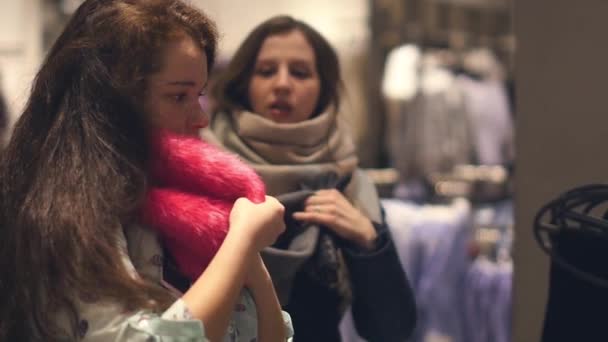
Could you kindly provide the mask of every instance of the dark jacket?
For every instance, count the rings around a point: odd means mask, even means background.
[[[415,325],[416,313],[414,298],[407,278],[401,266],[391,237],[385,223],[373,223],[378,235],[374,251],[365,251],[342,239],[335,238],[337,244],[342,251],[349,273],[353,297],[351,305],[356,329],[361,336],[371,342],[405,341],[410,335]],[[294,193],[277,196],[286,207],[285,215],[287,223],[286,237],[280,238],[277,246],[264,250],[263,256],[285,310],[291,315],[295,333],[294,342],[319,341],[341,341],[338,326],[344,313],[340,310],[342,300],[338,294],[321,285],[306,272],[302,272],[302,267],[313,252],[319,235],[319,229],[314,227],[301,228],[291,218],[292,212],[302,210],[304,200],[314,191],[304,190]],[[285,240],[296,241],[286,244]]]

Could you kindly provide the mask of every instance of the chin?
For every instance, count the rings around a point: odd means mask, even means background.
[[[293,123],[293,120],[290,120],[290,118],[272,118],[272,122],[273,121],[277,123],[284,124]]]
[[[274,115],[270,113],[266,113],[262,115],[265,118],[276,123],[287,123],[289,122],[289,118],[288,117],[283,115],[279,116]]]
[[[185,136],[192,138],[200,138],[200,130],[196,129],[198,130],[188,130],[183,132],[182,134]]]

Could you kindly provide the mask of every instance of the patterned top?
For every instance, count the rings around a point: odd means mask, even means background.
[[[98,303],[79,303],[79,316],[78,333],[80,340],[89,342],[100,341],[208,341],[205,334],[203,323],[192,316],[189,310],[181,299],[177,299],[167,310],[159,314],[148,311],[124,312],[118,304],[110,302]],[[134,226],[118,237],[119,248],[123,253],[123,261],[134,276],[140,276],[149,280],[162,284],[162,262],[163,258],[162,249],[154,232],[144,228]],[[254,300],[249,291],[245,288],[241,293],[234,310],[224,341],[252,342],[257,340],[257,314]],[[289,342],[293,335],[293,330],[290,317],[287,313],[283,311],[286,333]]]

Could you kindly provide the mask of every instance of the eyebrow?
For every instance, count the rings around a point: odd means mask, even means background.
[[[192,81],[170,81],[165,83],[166,85],[175,86],[196,87],[196,82]],[[206,88],[208,83],[207,82],[203,85],[203,89],[205,89]]]
[[[314,64],[314,62],[302,57],[295,57],[288,60],[289,63],[306,64]],[[258,60],[256,64],[272,63],[276,62],[277,58],[269,57],[267,58],[262,58]]]
[[[168,85],[172,85],[185,86],[195,86],[195,82],[193,81],[170,81],[165,83]]]

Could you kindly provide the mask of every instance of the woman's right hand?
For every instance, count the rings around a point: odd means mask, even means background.
[[[203,321],[208,338],[213,341],[220,341],[225,334],[238,296],[243,287],[245,280],[250,279],[257,283],[264,275],[265,270],[260,263],[258,252],[275,241],[285,228],[283,217],[285,208],[274,197],[266,197],[265,203],[255,204],[245,198],[239,198],[234,204],[229,216],[230,226],[227,236],[209,265],[198,279],[182,297],[193,316]],[[260,331],[277,331],[277,326],[282,323],[280,309],[270,281],[270,286],[256,286],[256,294],[263,302],[264,318],[260,321],[263,326]],[[273,336],[262,334],[264,341],[270,341],[266,336]],[[248,275],[253,266],[254,274]]]
[[[230,214],[230,229],[229,234],[237,234],[242,238],[251,243],[257,252],[274,243],[280,234],[284,232],[285,228],[284,217],[284,206],[275,198],[270,196],[266,196],[266,200],[256,205],[246,198],[242,197],[235,202]]]

